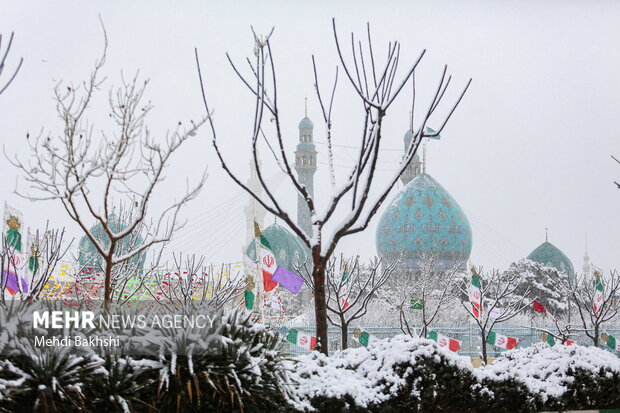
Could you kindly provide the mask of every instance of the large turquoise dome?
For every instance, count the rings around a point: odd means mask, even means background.
[[[262,235],[266,238],[276,258],[277,265],[281,266],[296,273],[294,264],[305,261],[308,256],[307,251],[304,244],[292,233],[278,224],[274,223],[262,231]],[[256,260],[255,240],[252,240],[246,249],[246,254],[252,260]]]
[[[574,268],[570,260],[561,250],[551,243],[546,241],[539,246],[526,257],[532,261],[534,261],[549,267],[553,267],[560,272],[566,273],[571,278],[574,274]]]
[[[421,173],[408,183],[396,196],[384,212],[380,220],[376,235],[376,244],[378,253],[384,261],[401,260],[397,267],[401,270],[414,273],[418,272],[423,261],[433,256],[433,266],[435,271],[451,270],[457,266],[464,269],[472,247],[472,234],[470,225],[465,214],[454,199],[436,180],[426,173]]]

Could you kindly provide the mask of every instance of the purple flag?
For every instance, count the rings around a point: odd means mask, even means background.
[[[296,294],[300,291],[302,287],[304,282],[303,278],[279,265],[271,278],[272,281],[276,281],[291,292],[291,293]]]
[[[9,290],[10,294],[13,295],[20,291],[18,285],[18,276],[14,273],[10,271],[7,274],[7,270],[2,270],[2,281],[4,285],[5,283],[5,288]],[[21,285],[21,292],[28,292],[28,284],[26,280],[20,277],[19,278]]]

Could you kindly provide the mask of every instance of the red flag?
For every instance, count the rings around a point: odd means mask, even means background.
[[[264,290],[268,292],[274,289],[278,284],[277,282],[271,280],[272,276],[274,275],[264,270],[262,271],[263,275],[263,282]]]
[[[533,304],[533,310],[540,313],[546,313],[547,311],[543,304],[537,301],[534,301]]]

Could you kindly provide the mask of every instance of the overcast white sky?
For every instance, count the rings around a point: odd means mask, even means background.
[[[252,54],[251,24],[260,33],[276,28],[272,41],[278,72],[285,131],[292,150],[297,140],[297,124],[303,115],[304,96],[309,98],[309,115],[315,122],[315,140],[324,141],[310,65],[311,54],[317,55],[323,83],[327,84],[336,62],[330,17],[335,17],[343,40],[353,31],[363,35],[367,21],[371,24],[377,48],[394,39],[402,42],[402,70],[425,48],[427,53],[417,78],[422,99],[430,93],[445,62],[454,76],[451,100],[471,76],[473,84],[440,140],[428,146],[428,171],[450,192],[467,213],[473,228],[473,262],[488,267],[503,267],[524,256],[543,241],[548,226],[551,241],[569,256],[577,270],[581,269],[586,231],[593,263],[606,269],[617,268],[620,243],[620,194],[611,181],[620,179],[620,167],[611,160],[610,154],[620,155],[618,124],[620,117],[620,24],[620,3],[609,1],[454,1],[434,2],[391,1],[303,2],[294,1],[240,2],[224,6],[224,2],[96,1],[33,2],[20,0],[3,0],[0,9],[0,33],[16,32],[8,69],[23,55],[25,64],[14,83],[0,98],[0,140],[8,153],[26,156],[25,133],[61,130],[52,99],[52,87],[59,79],[76,82],[85,78],[102,50],[102,34],[97,17],[100,13],[109,35],[106,88],[118,83],[120,71],[131,74],[138,70],[151,81],[147,95],[155,106],[149,125],[159,136],[178,122],[196,119],[203,115],[192,48],[199,47],[210,100],[225,151],[242,174],[247,175],[253,102],[226,63],[226,50],[237,62]],[[158,204],[179,192],[186,179],[208,167],[210,178],[201,196],[187,208],[188,226],[178,237],[173,248],[202,251],[214,262],[238,261],[244,236],[241,194],[217,165],[206,127],[172,162],[166,185],[158,195]],[[2,162],[1,198],[24,212],[27,226],[38,227],[48,218],[78,234],[57,203],[32,203],[13,194],[18,174],[7,162]],[[342,145],[358,145],[360,105],[342,77],[335,105],[335,142]],[[408,125],[409,96],[406,92],[389,115],[385,148],[398,149]],[[374,233],[378,217],[364,234],[353,237],[343,246],[347,253],[375,254]],[[384,151],[380,178],[385,178],[400,154],[394,151]],[[90,118],[105,129],[104,90]],[[339,147],[336,164],[349,165],[354,151]],[[319,144],[319,162],[325,162],[325,147]],[[323,164],[316,181],[327,182]],[[16,184],[26,190],[22,180]]]

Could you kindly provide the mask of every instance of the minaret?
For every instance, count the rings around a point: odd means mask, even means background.
[[[583,272],[586,279],[589,279],[591,272],[590,258],[588,254],[587,239],[587,235],[586,233],[585,240],[585,254],[583,260]]]
[[[244,208],[244,212],[246,220],[246,238],[243,252],[245,253],[245,247],[251,243],[255,236],[254,233],[254,220],[262,226],[266,211],[252,196],[248,194],[248,203]],[[250,177],[247,182],[248,187],[256,194],[260,196],[262,193],[262,188],[258,178],[256,168],[253,160],[251,160],[249,164],[251,173],[250,172]],[[262,164],[259,160],[259,165],[263,165]]]
[[[305,186],[310,196],[314,197],[313,184],[313,176],[317,169],[316,159],[317,155],[313,141],[313,123],[307,116],[307,99],[306,97],[305,110],[305,117],[299,122],[299,142],[295,154],[295,167],[300,183]],[[308,236],[312,237],[312,224],[310,214],[305,200],[298,194],[297,219],[297,223],[304,231]]]
[[[416,153],[411,161],[403,172],[400,178],[404,185],[406,185],[417,176],[422,172],[420,158],[417,153]],[[405,154],[414,138],[413,125],[413,120],[411,112],[410,115],[410,125],[409,129],[405,134],[403,138],[404,144],[404,148]]]

